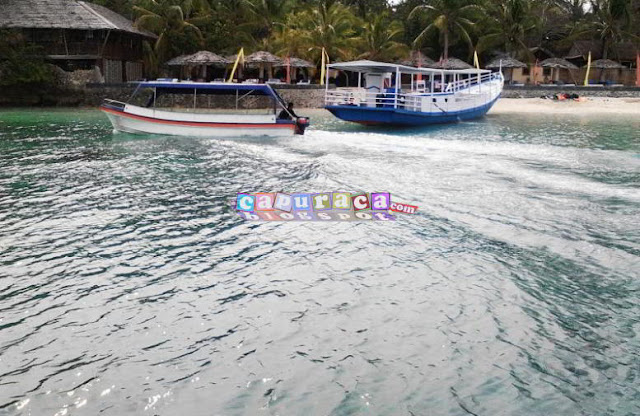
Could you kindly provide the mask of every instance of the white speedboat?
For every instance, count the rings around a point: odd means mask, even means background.
[[[100,108],[107,115],[116,131],[140,134],[153,134],[208,137],[257,136],[291,136],[295,134],[303,134],[309,123],[308,118],[296,117],[287,111],[287,105],[272,87],[266,84],[249,84],[188,82],[173,80],[140,82],[128,103],[108,99],[104,101]],[[146,95],[146,104],[132,104]],[[256,104],[265,104],[260,113],[256,113]],[[212,102],[219,104],[219,108],[211,108]],[[207,104],[204,109],[198,104]],[[285,117],[280,117],[284,111]]]
[[[325,98],[325,108],[340,119],[367,125],[414,126],[453,122],[481,117],[486,114],[499,97],[503,87],[504,79],[502,73],[478,69],[446,70],[427,68],[420,68],[365,60],[333,64],[328,66],[331,69],[357,73],[358,85],[353,87],[329,89],[327,76],[327,86]]]

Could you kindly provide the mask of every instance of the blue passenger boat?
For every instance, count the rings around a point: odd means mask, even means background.
[[[418,68],[402,65],[363,60],[328,65],[329,69],[357,73],[358,83],[356,87],[329,89],[327,70],[327,87],[325,97],[325,108],[337,117],[343,120],[368,125],[415,126],[443,123],[448,123],[472,119],[484,116],[500,96],[504,82],[503,73],[477,69],[447,70],[427,68]]]

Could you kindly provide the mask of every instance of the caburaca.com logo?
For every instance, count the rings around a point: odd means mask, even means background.
[[[346,192],[308,193],[297,193],[293,194],[257,192],[259,193],[238,193],[235,203],[235,208],[237,212],[243,219],[251,221],[393,221],[397,218],[389,212],[408,214],[416,214],[418,207],[392,201],[390,193],[363,193],[353,194]]]

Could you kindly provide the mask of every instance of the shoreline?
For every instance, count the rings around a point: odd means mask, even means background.
[[[622,97],[618,98],[608,97],[584,97],[586,101],[577,101],[571,100],[559,101],[537,98],[499,98],[488,114],[542,114],[547,115],[551,114],[576,115],[580,116],[587,115],[640,115],[640,98],[636,98]]]
[[[592,116],[615,115],[640,115],[640,98],[620,97],[584,97],[584,101],[577,101],[571,100],[559,101],[537,98],[499,98],[487,115],[527,114]],[[0,112],[23,110],[27,111],[34,110],[58,110],[63,111],[68,109],[81,110],[97,110],[98,106],[45,106],[33,105],[31,106],[0,106]],[[297,111],[326,112],[322,107],[298,107]]]

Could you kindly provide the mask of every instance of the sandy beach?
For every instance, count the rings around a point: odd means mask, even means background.
[[[503,98],[499,99],[489,113],[492,114],[533,113],[554,114],[573,114],[578,115],[601,114],[623,114],[640,115],[640,98],[617,98],[595,97],[591,98],[587,97],[584,101],[577,101],[571,100],[559,101],[537,98]]]

